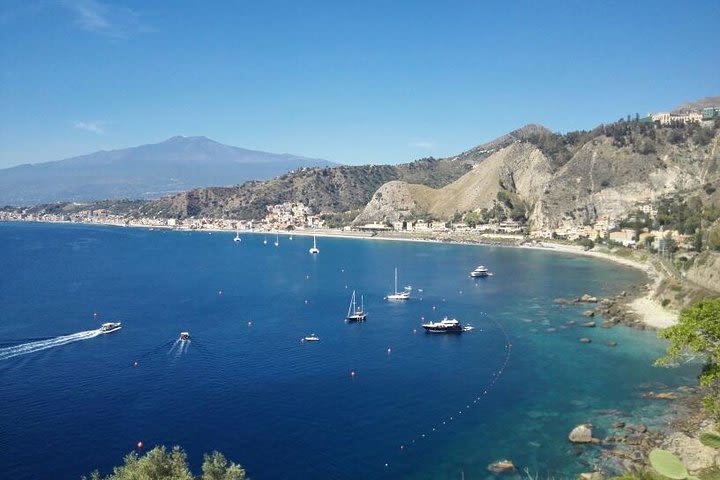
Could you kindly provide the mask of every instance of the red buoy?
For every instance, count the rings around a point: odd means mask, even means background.
[[[138,449],[142,449],[143,447],[143,443],[142,441],[138,441],[137,443],[137,447]]]

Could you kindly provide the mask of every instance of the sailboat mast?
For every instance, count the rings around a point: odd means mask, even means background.
[[[397,283],[397,267],[395,268],[394,283],[394,291],[397,295],[398,292]]]

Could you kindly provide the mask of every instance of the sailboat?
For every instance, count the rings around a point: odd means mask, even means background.
[[[239,233],[239,229],[236,229],[236,235],[233,240],[235,242],[241,242],[241,239]]]
[[[411,287],[405,287],[404,292],[398,292],[397,283],[397,268],[395,268],[394,289],[394,293],[388,294],[386,298],[389,300],[409,300],[410,296]]]
[[[360,308],[357,307],[356,302],[356,294],[355,290],[353,290],[349,307],[346,319],[348,322],[352,322],[365,321],[366,317],[366,313],[364,311],[364,300],[361,294],[361,304]]]
[[[279,234],[276,233],[276,242],[275,240],[274,244],[276,247],[279,246]]]
[[[319,249],[317,247],[316,242],[316,238],[314,234],[313,239],[313,247],[309,249],[309,253],[313,254],[317,254],[319,253]]]

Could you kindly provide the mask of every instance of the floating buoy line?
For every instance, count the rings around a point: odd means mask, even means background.
[[[451,414],[428,426],[426,430],[398,445],[397,454],[403,454],[413,449],[412,447],[424,440],[427,440],[434,433],[445,427],[449,427],[454,421],[460,419],[465,412],[469,411],[471,407],[476,406],[488,395],[505,371],[508,365],[511,356],[512,344],[508,335],[505,329],[497,320],[491,319],[491,320],[503,335],[505,344],[504,347],[504,356],[499,368],[492,372],[489,380],[472,398],[467,401]],[[391,467],[391,461],[384,461],[385,470]],[[487,314],[482,313],[483,317]]]

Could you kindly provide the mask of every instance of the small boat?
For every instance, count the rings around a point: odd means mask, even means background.
[[[313,239],[313,248],[312,246],[309,250],[309,253],[313,254],[317,254],[320,252],[316,244],[316,238],[314,234]]]
[[[302,341],[309,342],[315,342],[320,340],[318,336],[313,333],[309,335],[304,337],[302,340]]]
[[[189,332],[180,332],[180,335],[179,340],[185,342],[190,340],[190,336]]]
[[[421,325],[427,332],[438,333],[460,333],[466,330],[464,328],[457,319],[448,319],[446,316],[443,320],[436,322],[429,322]]]
[[[263,244],[266,245],[267,243],[267,238],[265,237],[263,241]]]
[[[106,333],[110,333],[121,329],[121,322],[109,322],[107,323],[103,323],[100,328],[101,332],[105,334]]]
[[[241,242],[241,239],[239,233],[239,229],[236,229],[236,235],[233,240],[235,242]]]
[[[480,278],[489,276],[489,272],[488,270],[485,266],[481,265],[477,267],[471,272],[470,272],[469,276],[475,278]]]
[[[274,244],[276,247],[279,246],[279,234],[276,233],[276,242],[275,240]]]
[[[389,300],[396,300],[400,301],[409,300],[412,287],[406,286],[403,292],[399,292],[397,286],[397,268],[395,268],[395,284],[394,293],[388,294],[386,298]]]
[[[349,323],[350,322],[366,321],[366,314],[364,311],[364,303],[362,294],[361,296],[361,306],[358,308],[356,304],[356,293],[354,289],[353,291],[346,319]]]

